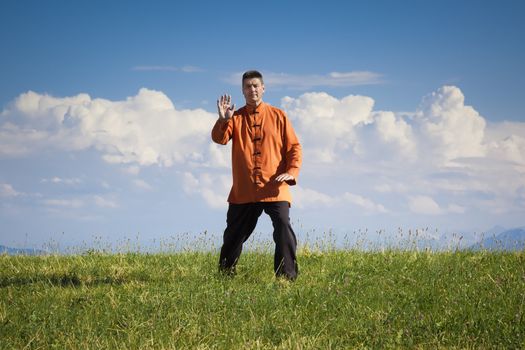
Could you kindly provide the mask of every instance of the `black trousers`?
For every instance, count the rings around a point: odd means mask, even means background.
[[[282,276],[292,280],[296,278],[298,273],[298,268],[296,258],[296,248],[297,244],[296,237],[291,226],[289,216],[289,203],[285,201],[278,202],[262,202],[242,204],[229,204],[229,208],[227,214],[227,226],[224,232],[223,241],[220,254],[219,265],[220,270],[227,273],[233,273],[238,260],[241,254],[243,244],[249,237],[255,229],[258,219],[263,211],[270,216],[274,228],[273,235],[273,239],[275,243],[274,264],[274,269],[276,276]]]

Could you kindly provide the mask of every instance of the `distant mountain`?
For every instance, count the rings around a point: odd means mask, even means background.
[[[0,245],[0,254],[15,255],[41,255],[46,253],[45,251],[37,249],[27,248],[13,248]]]
[[[472,245],[469,249],[478,250],[508,250],[512,251],[521,250],[525,249],[525,228],[513,228],[515,229],[506,230],[500,233],[493,235],[486,235],[484,239],[479,242]]]
[[[500,225],[496,225],[490,229],[485,231],[484,234],[485,237],[489,237],[496,236],[504,232],[510,230]]]

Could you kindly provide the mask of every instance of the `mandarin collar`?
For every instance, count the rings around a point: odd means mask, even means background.
[[[257,112],[261,112],[265,107],[265,102],[261,101],[261,103],[256,107],[252,107],[248,105],[246,105],[246,109],[249,114],[251,114]]]

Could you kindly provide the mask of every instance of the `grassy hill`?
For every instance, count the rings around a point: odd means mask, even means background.
[[[357,348],[525,348],[525,252],[406,252],[396,251],[374,252],[344,251],[312,252],[304,248],[299,255],[300,275],[295,284],[275,279],[272,272],[273,260],[271,253],[250,252],[242,256],[237,276],[229,278],[216,273],[217,253],[189,252],[173,254],[91,254],[68,256],[0,256],[0,349],[42,348],[97,349],[302,349]]]

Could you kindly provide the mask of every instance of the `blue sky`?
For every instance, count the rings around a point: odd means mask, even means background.
[[[402,1],[245,2],[93,1],[3,1],[0,5],[0,138],[0,244],[38,246],[55,239],[66,245],[92,241],[95,235],[113,241],[139,236],[145,240],[172,237],[184,232],[221,231],[224,225],[229,176],[228,149],[210,145],[209,134],[215,115],[215,100],[220,93],[230,92],[239,107],[243,102],[237,75],[247,69],[258,68],[266,76],[266,101],[287,111],[305,148],[305,160],[292,213],[300,239],[307,230],[350,232],[363,228],[395,231],[399,228],[432,227],[443,233],[458,230],[479,232],[497,224],[509,227],[524,225],[525,203],[525,90],[522,85],[525,75],[525,5],[520,1]],[[260,231],[269,230],[268,220],[262,217]]]

